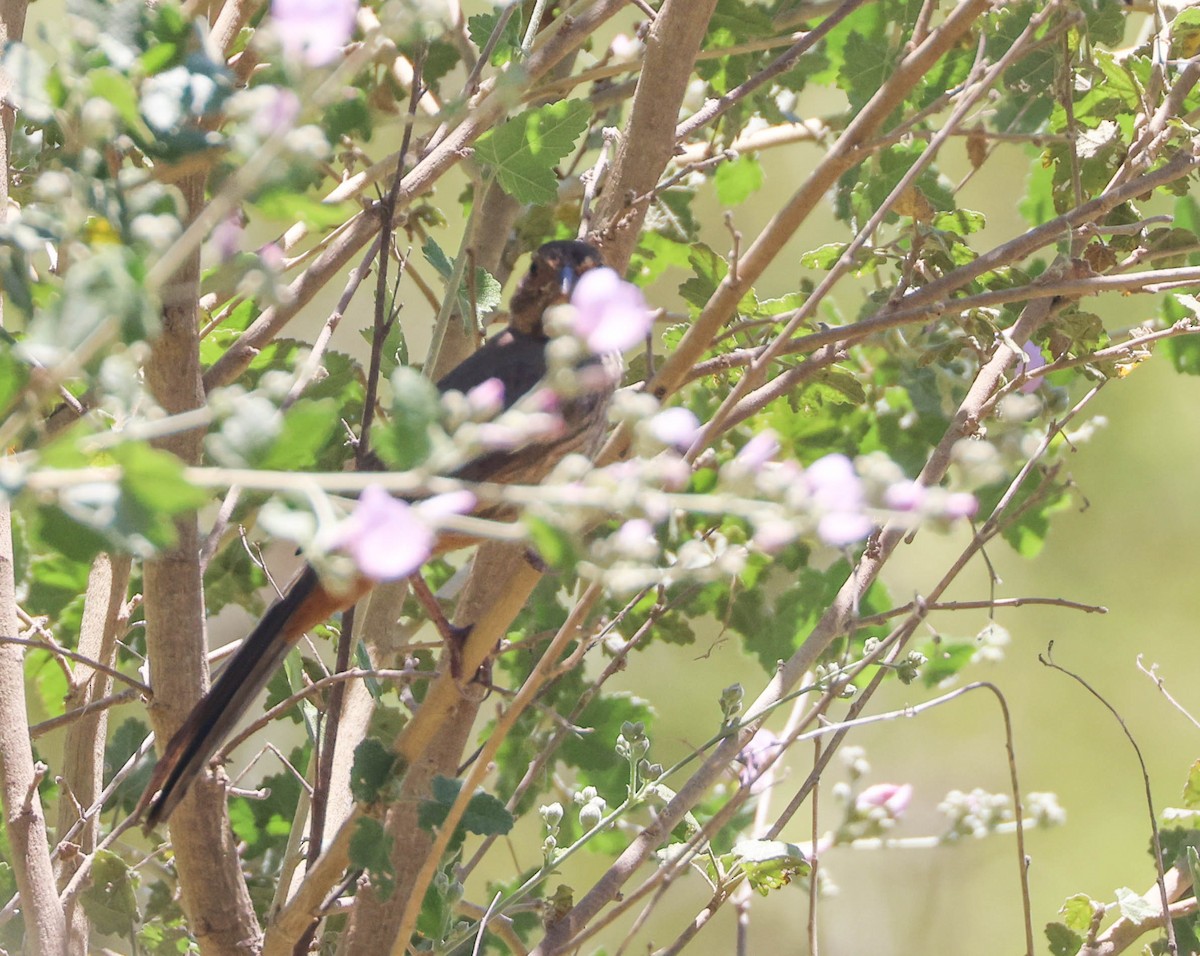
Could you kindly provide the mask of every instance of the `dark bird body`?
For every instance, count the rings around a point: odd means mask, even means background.
[[[361,599],[377,583],[361,576],[341,591],[327,590],[311,565],[299,575],[285,594],[269,609],[166,746],[137,810],[146,810],[145,827],[164,822],[296,642],[308,630]],[[542,321],[546,309],[567,301],[578,275],[604,264],[598,251],[588,243],[573,241],[550,242],[539,248],[510,302],[510,324],[436,383],[440,391],[467,391],[493,378],[504,385],[504,408],[509,408],[541,382],[547,371],[546,345],[550,342]],[[540,482],[565,455],[574,452],[592,453],[603,433],[607,404],[615,384],[615,376],[600,376],[601,384],[563,402],[559,410],[564,425],[558,433],[506,451],[490,452],[466,463],[454,473],[463,480],[529,484]],[[442,553],[473,543],[459,536],[442,536],[434,553]],[[602,362],[597,358],[581,365],[583,371]]]

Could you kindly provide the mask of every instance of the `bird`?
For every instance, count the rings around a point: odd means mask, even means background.
[[[133,816],[145,814],[144,828],[148,831],[165,822],[249,706],[304,633],[363,598],[377,582],[360,575],[347,587],[328,589],[312,565],[307,565],[285,593],[270,607],[166,745]],[[490,379],[498,379],[504,387],[503,408],[509,408],[538,385],[547,374],[549,335],[544,322],[547,309],[567,302],[580,275],[605,265],[601,252],[593,245],[581,240],[559,240],[546,243],[533,253],[529,267],[510,299],[510,324],[435,383],[440,392],[466,392]],[[465,481],[532,484],[540,482],[568,453],[594,454],[604,433],[607,405],[618,380],[609,364],[606,375],[588,376],[591,384],[558,406],[564,426],[551,435],[512,449],[487,452],[455,469],[452,475]],[[442,536],[434,553],[440,554],[474,543],[459,536]],[[605,357],[581,361],[579,368],[606,366]],[[497,518],[495,508],[477,513]]]

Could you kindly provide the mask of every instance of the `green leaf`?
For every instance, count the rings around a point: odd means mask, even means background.
[[[358,204],[351,202],[327,203],[318,199],[295,193],[290,188],[277,188],[260,195],[251,204],[266,217],[278,222],[289,223],[300,222],[310,229],[318,231],[341,225],[359,211]]]
[[[628,781],[628,764],[615,753],[615,743],[624,722],[639,723],[650,726],[655,713],[646,701],[627,693],[597,694],[574,721],[575,725],[588,730],[584,733],[572,734],[563,743],[558,756],[569,765],[578,768],[581,777],[604,794],[623,793]],[[719,717],[714,708],[714,728]]]
[[[94,95],[106,101],[115,108],[118,114],[129,129],[148,139],[153,135],[143,120],[139,107],[137,91],[131,79],[126,75],[110,67],[103,67],[90,72],[87,78]]]
[[[513,52],[519,48],[521,40],[520,17],[517,13],[509,18],[493,50],[491,57],[491,65],[499,66],[511,60]],[[493,33],[501,11],[493,13],[481,13],[468,18],[467,23],[469,37],[478,50],[482,51]]]
[[[382,788],[394,778],[397,765],[397,755],[386,747],[376,737],[367,737],[361,741],[355,749],[351,774],[350,789],[355,800],[360,803],[372,804],[380,799]]]
[[[1200,375],[1200,334],[1188,334],[1166,339],[1161,344],[1162,351],[1167,355],[1176,371],[1182,374],[1193,375]],[[1173,324],[1181,319],[1197,317],[1176,295],[1163,298],[1161,309],[1164,319]]]
[[[396,369],[390,379],[393,394],[391,419],[386,424],[382,423],[372,432],[372,445],[392,470],[408,470],[423,462],[429,455],[432,448],[431,428],[438,421],[441,409],[440,400],[436,387],[416,370],[403,366]]]
[[[841,257],[846,248],[846,243],[828,243],[802,254],[799,263],[806,268],[827,271],[833,267]]]
[[[16,357],[8,344],[0,342],[0,420],[4,419],[9,406],[13,401],[24,389],[28,379],[28,366]]]
[[[1200,885],[1200,854],[1194,846],[1188,846],[1186,849],[1186,856],[1190,875],[1193,881],[1193,886]]]
[[[549,569],[560,569],[566,567],[573,567],[578,561],[579,557],[573,537],[552,523],[533,515],[527,514],[522,517],[522,521],[529,533],[534,552]]]
[[[588,126],[592,110],[590,104],[583,100],[565,100],[523,112],[480,137],[476,144],[475,153],[477,160],[492,167],[502,188],[519,201],[532,204],[549,204],[557,198],[557,177],[554,171],[554,165],[570,154],[579,138]]]
[[[468,832],[480,835],[503,835],[511,830],[515,822],[513,817],[498,798],[491,794],[479,790],[472,796],[463,815],[462,825]]]
[[[79,895],[84,910],[93,924],[93,928],[98,934],[129,936],[140,917],[135,894],[135,876],[120,856],[108,850],[98,850],[93,860],[90,885]]]
[[[1022,557],[1031,558],[1040,553],[1050,528],[1051,515],[1071,507],[1072,498],[1070,492],[1061,486],[1053,486],[1045,489],[1044,497],[1021,512],[1020,517],[1014,522],[1005,525],[1001,535]],[[1007,483],[999,483],[980,490],[977,496],[980,502],[980,513],[989,514],[1007,487]],[[1037,489],[1038,482],[1032,475],[1018,490],[1010,506],[1010,513],[1015,513],[1021,506]]]
[[[37,528],[41,543],[59,553],[50,562],[58,558],[81,569],[83,575],[81,583],[68,594],[67,599],[82,592],[86,585],[87,566],[97,554],[111,547],[111,542],[102,534],[90,527],[90,504],[102,509],[110,509],[116,496],[115,488],[108,486],[88,486],[87,492],[95,492],[95,496],[91,498],[84,494],[76,495],[70,503],[70,512],[59,506],[49,505],[40,507],[37,512]],[[38,557],[31,566],[34,576],[34,587],[41,600],[35,601],[32,593],[29,601],[36,607],[54,612],[54,603],[47,603],[38,586],[43,559]],[[58,575],[52,575],[52,582],[57,582]]]
[[[347,87],[339,97],[325,109],[323,128],[330,143],[337,143],[343,138],[360,138],[365,141],[370,141],[374,123],[364,91]]]
[[[1184,786],[1182,796],[1184,807],[1191,809],[1200,808],[1200,760],[1196,760],[1192,765],[1189,770],[1187,779]]]
[[[110,735],[104,754],[104,781],[107,786],[116,774],[139,748],[150,732],[149,727],[140,720],[131,717],[125,719]],[[149,781],[154,765],[153,761],[143,761],[133,773],[124,780],[114,795],[109,805],[124,812],[132,811]]]
[[[111,454],[114,460],[122,466],[121,490],[145,509],[171,515],[189,512],[206,504],[210,499],[210,492],[192,485],[185,480],[182,462],[172,454],[133,442],[127,442],[112,449]]]
[[[122,475],[119,485],[120,494],[115,511],[106,522],[103,508],[93,514],[93,525],[115,544],[136,554],[146,554],[146,544],[155,549],[169,547],[177,540],[173,516],[195,510],[210,501],[209,493],[191,485],[184,479],[182,463],[171,454],[136,443],[127,443],[112,450],[112,456],[122,467]]]
[[[1121,887],[1116,890],[1115,894],[1119,909],[1123,917],[1135,923],[1139,923],[1154,917],[1160,910],[1157,902],[1151,902],[1127,887]]]
[[[752,194],[762,187],[764,179],[763,170],[756,157],[749,155],[744,155],[731,162],[721,163],[713,177],[718,199],[723,205],[732,206],[741,204]]]
[[[1079,5],[1085,16],[1088,35],[1091,41],[1112,47],[1120,45],[1124,38],[1126,16],[1126,12],[1119,0],[1083,0]],[[1175,23],[1172,22],[1172,40],[1175,38]],[[1196,49],[1184,55],[1185,58],[1195,55]],[[1183,11],[1183,16],[1189,11]]]
[[[306,470],[317,469],[319,454],[335,433],[340,433],[340,415],[337,403],[331,399],[316,400],[299,399],[284,415],[282,428],[270,449],[258,463],[258,467],[267,470]]]
[[[237,396],[235,401],[229,401],[227,395],[221,395],[219,403],[227,414],[222,418],[219,428],[205,437],[205,450],[216,462],[229,467],[253,467],[274,445],[283,427],[283,418],[274,402],[260,394],[242,394],[240,389],[235,387],[228,393]]]
[[[250,860],[263,857],[269,853],[282,853],[286,848],[301,789],[301,783],[294,773],[286,769],[263,778],[259,788],[269,790],[269,795],[261,799],[236,798],[230,801],[230,822],[236,836],[244,845],[243,859]],[[290,763],[302,772],[311,756],[312,748],[307,744],[292,750],[288,757]]]
[[[970,662],[975,652],[974,644],[966,642],[949,642],[944,641],[930,641],[918,648],[928,661],[921,667],[921,677],[926,687],[934,687],[951,678]]]
[[[679,293],[687,302],[698,309],[702,308],[709,300],[728,271],[728,263],[710,247],[703,243],[694,243],[689,251],[689,264],[695,274],[679,286]]]
[[[132,249],[108,244],[72,265],[62,285],[60,294],[35,314],[23,344],[48,365],[57,361],[59,357],[89,341],[107,342],[116,339],[131,344],[156,336],[159,326],[160,309],[146,290],[144,263]]]
[[[358,821],[354,832],[351,837],[348,852],[352,867],[366,872],[382,898],[387,899],[395,887],[394,872],[390,858],[391,842],[381,823],[369,817],[362,817]]]
[[[1076,894],[1065,901],[1059,912],[1064,917],[1064,921],[1067,927],[1081,933],[1087,931],[1091,924],[1099,904],[1085,894]]]
[[[468,832],[483,835],[501,835],[509,832],[515,821],[500,800],[482,790],[477,790],[470,798],[459,825],[459,833]],[[442,824],[461,789],[463,781],[438,775],[433,779],[431,799],[422,801],[419,813],[419,826],[430,831]]]
[[[794,877],[808,875],[810,865],[804,853],[797,845],[777,840],[744,840],[735,845],[732,856],[735,861],[740,864],[752,888],[765,897],[771,890],[784,888]]]
[[[390,378],[397,368],[411,364],[407,343],[402,323],[398,321],[393,321],[385,336],[380,348],[380,373],[383,378]],[[374,339],[374,327],[368,327],[359,331],[361,335],[368,345],[373,347]]]
[[[799,396],[791,396],[796,407],[817,406],[828,403],[858,406],[866,402],[866,393],[862,385],[856,377],[848,372],[836,368],[820,370]]]
[[[481,267],[475,270],[475,287],[471,290],[464,275],[458,291],[458,305],[460,313],[465,316],[474,314],[485,315],[495,311],[501,303],[501,287],[499,282],[486,270]],[[446,283],[453,277],[454,264],[432,237],[428,237],[422,246],[422,252],[426,259],[438,272]]]
[[[1045,925],[1044,931],[1048,941],[1050,956],[1075,956],[1083,946],[1084,940],[1083,936],[1073,931],[1063,924],[1058,922],[1051,922]]]
[[[959,236],[965,236],[979,231],[986,227],[986,217],[982,213],[964,209],[955,210],[936,213],[930,224],[936,229]]]
[[[72,534],[77,537],[91,537],[57,509],[47,508],[39,512],[37,526],[39,551],[29,564],[28,603],[42,614],[57,615],[72,599],[86,589],[90,561],[105,542],[97,536],[95,541],[80,549],[79,555],[68,552],[64,546],[70,544]],[[99,545],[96,551],[92,551],[91,544]]]

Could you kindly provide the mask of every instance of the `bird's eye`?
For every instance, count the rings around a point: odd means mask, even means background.
[[[538,271],[539,262],[535,259],[531,261],[529,269],[529,274],[532,276],[537,276],[539,269]]]

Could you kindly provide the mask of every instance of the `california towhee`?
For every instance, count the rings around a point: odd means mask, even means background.
[[[166,820],[197,776],[293,646],[305,632],[361,599],[377,582],[361,576],[340,591],[328,590],[310,565],[266,613],[168,743],[137,809],[146,809],[146,829]],[[539,247],[510,301],[510,324],[436,383],[440,391],[467,391],[490,379],[499,379],[504,387],[503,407],[509,408],[542,380],[547,370],[546,347],[549,341],[542,316],[549,307],[567,302],[579,274],[604,264],[598,249],[583,241],[554,241]],[[454,475],[467,481],[533,484],[539,482],[570,452],[593,453],[604,429],[606,408],[617,379],[611,374],[601,374],[578,394],[559,403],[563,427],[554,434],[510,450],[488,452],[456,469]],[[442,536],[434,553],[442,553],[472,543],[461,536]],[[582,363],[579,370],[599,369],[603,359],[593,358]],[[490,517],[502,516],[494,509],[477,513]]]

